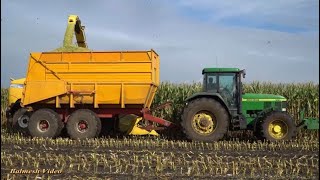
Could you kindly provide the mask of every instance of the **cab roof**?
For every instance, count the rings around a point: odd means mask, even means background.
[[[206,73],[210,73],[223,72],[238,72],[241,70],[238,68],[205,68],[202,70],[202,74]]]

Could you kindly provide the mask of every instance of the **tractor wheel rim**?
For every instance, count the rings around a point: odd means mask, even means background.
[[[217,123],[215,118],[212,114],[208,112],[205,112],[201,111],[203,112],[198,112],[198,113],[194,115],[192,122],[192,126],[195,131],[199,134],[204,135],[209,135],[213,133],[216,127]]]
[[[50,125],[48,121],[46,120],[40,120],[39,124],[38,125],[38,130],[42,131],[43,132],[49,131],[48,130]]]
[[[288,133],[288,126],[284,121],[280,120],[275,120],[271,122],[268,127],[268,131],[271,137],[278,140],[281,139],[283,139]]]
[[[87,131],[88,127],[88,125],[87,121],[83,120],[82,121],[81,119],[77,125],[77,130],[82,133]]]
[[[18,119],[18,125],[22,128],[27,128],[28,127],[29,117],[26,115],[24,115],[19,118]]]

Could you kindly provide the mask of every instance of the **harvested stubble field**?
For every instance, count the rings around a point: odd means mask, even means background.
[[[65,138],[50,139],[34,138],[13,134],[2,128],[1,133],[1,173],[2,179],[33,179],[41,177],[37,179],[214,179],[272,179],[319,179],[319,131],[309,131],[303,130],[299,132],[295,140],[287,142],[277,142],[273,143],[257,141],[253,138],[251,132],[237,132],[231,133],[222,141],[210,143],[194,142],[185,141],[166,136],[156,137],[114,137],[84,140],[72,140]],[[289,102],[289,111],[294,117],[298,116],[298,110],[307,109],[306,114],[310,116],[319,117],[318,104],[319,93],[318,86],[311,83],[301,84],[287,84],[254,83],[245,85],[245,92],[282,94],[287,97]],[[160,88],[154,101],[154,106],[170,99],[175,103],[172,109],[162,110],[156,114],[160,116],[176,122],[179,121],[180,110],[183,104],[183,99],[200,89],[201,84],[185,84],[175,85],[168,83],[163,83]],[[18,174],[10,173],[11,169],[34,170],[25,174]],[[5,89],[1,91],[2,109],[6,103]],[[56,170],[52,171],[42,172],[44,170]],[[6,122],[2,119],[2,126]]]

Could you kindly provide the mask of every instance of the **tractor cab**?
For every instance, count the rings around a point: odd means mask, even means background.
[[[241,76],[245,78],[245,71],[237,68],[204,68],[202,72],[203,76],[203,92],[219,94],[224,102],[228,107],[232,113],[233,114],[240,112],[239,106],[238,106],[241,102],[242,87],[241,82]]]

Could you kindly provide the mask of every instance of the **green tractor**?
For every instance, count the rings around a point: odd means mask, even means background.
[[[241,130],[253,130],[255,136],[259,139],[264,139],[272,141],[283,140],[289,140],[295,137],[298,129],[304,126],[311,129],[319,129],[319,119],[304,119],[300,125],[296,126],[292,117],[287,112],[287,101],[285,97],[279,95],[267,94],[263,94],[243,93],[241,78],[245,78],[245,70],[241,70],[237,68],[206,68],[202,70],[203,78],[203,91],[195,94],[188,98],[182,114],[182,120],[181,124],[185,133],[189,139],[210,142],[222,139],[229,129],[230,131]]]

